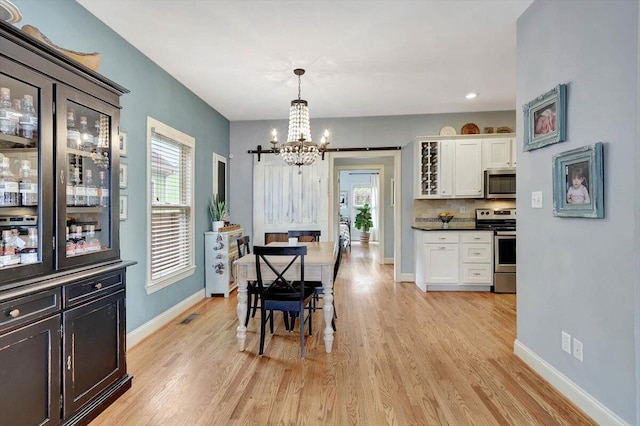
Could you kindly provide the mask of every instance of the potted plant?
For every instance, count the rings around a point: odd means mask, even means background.
[[[355,222],[354,224],[357,229],[362,231],[360,235],[360,240],[362,244],[368,244],[370,235],[369,231],[373,226],[370,206],[366,203],[364,206],[357,208],[358,212],[355,217]]]
[[[227,208],[226,201],[220,201],[218,194],[213,196],[212,200],[209,205],[209,212],[212,223],[212,230],[217,231],[224,226],[224,218],[227,213]]]

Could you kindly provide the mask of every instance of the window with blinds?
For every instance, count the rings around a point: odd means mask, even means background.
[[[194,222],[193,218],[194,162],[195,139],[168,126],[149,118],[148,123],[148,167],[150,178],[150,191],[149,274],[148,291],[151,292],[176,282],[193,273],[194,267]]]

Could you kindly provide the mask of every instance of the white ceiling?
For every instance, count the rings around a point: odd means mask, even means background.
[[[288,103],[297,96],[297,81],[293,68],[304,68],[308,71],[302,78],[302,99],[308,99],[311,117],[343,117],[509,110],[515,109],[516,37],[516,20],[533,0],[317,1],[297,1],[127,0],[78,0],[78,2],[231,121],[288,118]],[[471,91],[480,92],[478,98],[469,102],[464,95]]]

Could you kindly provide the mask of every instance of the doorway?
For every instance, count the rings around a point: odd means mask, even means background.
[[[341,171],[356,170],[377,170],[380,174],[379,203],[380,207],[379,218],[379,234],[378,253],[375,257],[381,263],[394,264],[394,281],[401,281],[401,236],[400,191],[394,191],[393,187],[401,188],[401,153],[398,149],[388,151],[338,152],[329,153],[329,175],[330,179],[329,190],[329,209],[330,213],[329,228],[329,235],[337,239],[339,230],[340,202],[344,201],[339,184],[339,175]],[[392,194],[396,198],[391,200]]]

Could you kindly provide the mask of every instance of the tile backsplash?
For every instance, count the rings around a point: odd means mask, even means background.
[[[460,222],[469,222],[471,226],[475,220],[475,210],[479,208],[499,209],[502,208],[515,208],[516,205],[515,200],[497,200],[475,199],[415,199],[413,207],[413,225],[422,225],[433,220],[439,222],[438,214],[442,212],[451,212],[454,216],[453,221]]]

